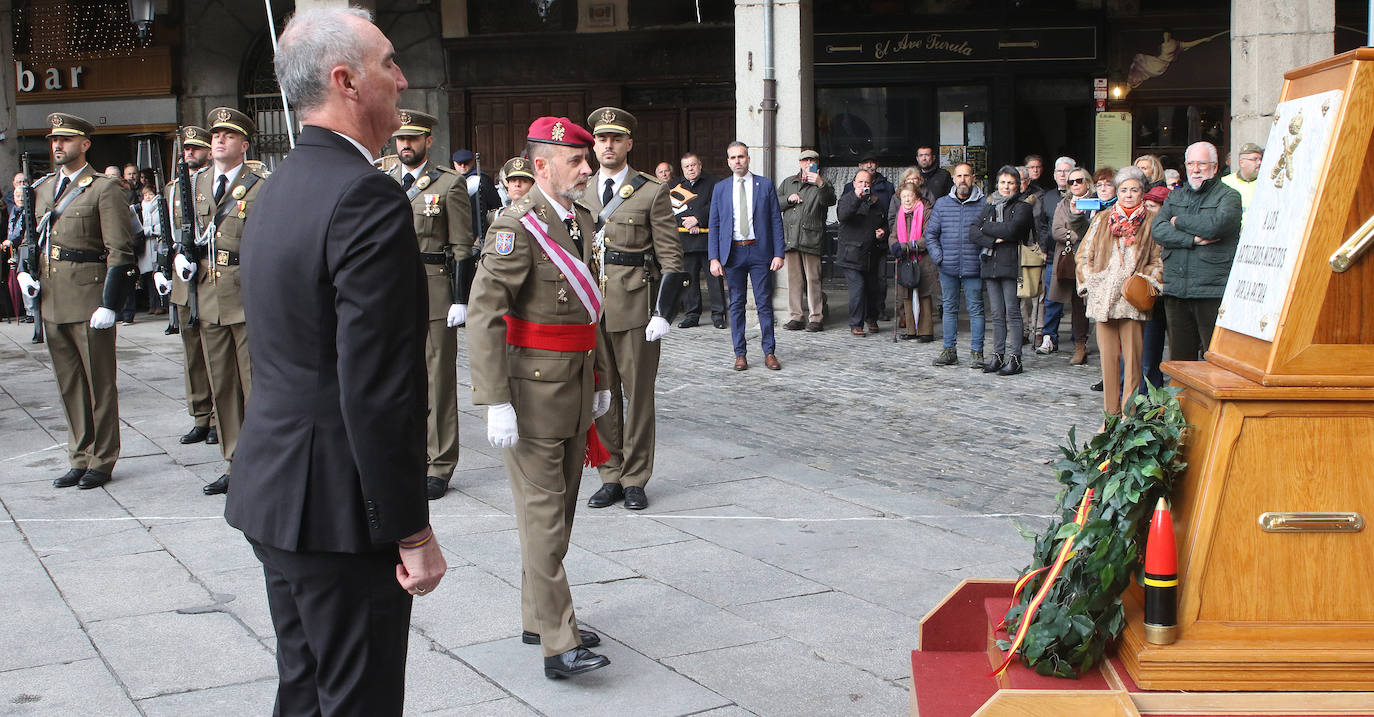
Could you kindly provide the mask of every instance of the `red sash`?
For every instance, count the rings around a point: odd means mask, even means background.
[[[592,351],[596,346],[597,324],[542,324],[523,320],[508,314],[503,317],[507,326],[506,338],[507,344],[529,348],[566,352]],[[588,467],[596,467],[609,460],[611,456],[600,440],[593,421],[586,434],[584,465]]]

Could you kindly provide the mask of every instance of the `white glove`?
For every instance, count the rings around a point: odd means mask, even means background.
[[[454,328],[462,325],[466,323],[467,304],[452,304],[449,308],[447,316],[447,327]]]
[[[40,288],[40,283],[32,278],[30,274],[26,272],[19,272],[17,275],[17,280],[23,292],[31,298],[38,295]]]
[[[116,320],[116,313],[112,310],[102,306],[97,308],[92,315],[89,324],[92,329],[107,329],[112,327]]]
[[[611,390],[601,390],[594,393],[592,410],[594,419],[600,418],[603,415],[608,412],[611,404]]]
[[[198,267],[191,263],[181,254],[177,254],[173,262],[175,270],[182,280],[189,282],[194,276]]]
[[[479,174],[474,173],[466,178],[466,182],[468,193],[471,196],[476,195],[480,187],[480,182],[481,178]]]
[[[494,447],[512,448],[519,440],[516,412],[509,402],[488,406],[488,427],[487,436],[490,444]]]
[[[668,322],[662,316],[653,316],[646,327],[645,334],[646,341],[652,342],[657,341],[668,334],[670,328]]]
[[[172,284],[161,271],[154,273],[153,277],[156,290],[159,296],[166,296],[171,292]]]

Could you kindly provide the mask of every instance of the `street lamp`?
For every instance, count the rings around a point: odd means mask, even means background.
[[[155,15],[154,0],[129,0],[130,15],[132,23],[137,27],[140,40],[146,40],[150,34]]]

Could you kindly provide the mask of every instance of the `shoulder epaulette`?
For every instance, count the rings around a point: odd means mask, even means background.
[[[663,182],[653,175],[641,171],[636,173],[646,180],[655,184],[663,184]]]
[[[518,220],[531,210],[534,204],[532,200],[527,197],[522,197],[514,202],[504,211],[499,219],[505,219]]]
[[[56,174],[55,172],[51,172],[46,174],[33,182],[31,185],[34,189],[35,188]]]
[[[574,207],[579,208],[595,216],[598,213],[589,206],[580,200],[573,200]]]

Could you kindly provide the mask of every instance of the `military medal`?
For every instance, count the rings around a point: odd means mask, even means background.
[[[634,192],[634,188],[628,184],[621,187],[619,192],[619,196],[623,199],[628,199]]]
[[[237,201],[237,215],[239,219],[244,219],[246,216],[246,202],[241,199]],[[236,194],[240,194],[239,190],[243,189],[242,187],[238,187],[235,192]]]
[[[436,216],[441,213],[440,198],[440,194],[424,194],[425,209],[423,211],[424,216]]]
[[[90,185],[93,181],[93,177],[88,175],[84,177],[78,181],[78,186],[84,188]]]
[[[241,199],[246,195],[246,189],[243,185],[239,185],[234,188],[231,193],[231,197],[237,200]]]
[[[428,186],[429,186],[431,180],[427,174],[423,176],[419,177],[415,184],[416,188],[422,190]]]

